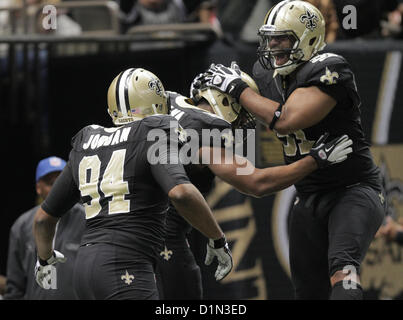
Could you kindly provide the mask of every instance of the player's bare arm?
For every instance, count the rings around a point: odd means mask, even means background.
[[[191,225],[197,229],[208,238],[216,240],[223,237],[224,235],[220,227],[214,218],[212,213],[208,205],[203,197],[193,184],[181,184],[172,188],[168,193],[170,199],[178,211]]]
[[[212,64],[206,74],[207,85],[229,93],[240,101],[241,105],[247,109],[259,119],[281,134],[288,134],[311,126],[319,122],[326,117],[329,112],[336,106],[336,100],[322,91],[316,86],[305,87],[294,90],[283,105],[268,98],[262,96],[254,90],[250,88],[242,79],[239,67],[234,61],[229,68],[222,65],[216,65]]]
[[[240,168],[244,168],[248,166],[253,166],[251,162],[245,158],[235,155],[233,157],[232,163],[225,163],[225,150],[222,149],[220,162],[208,164],[208,166],[213,173],[224,181],[230,184],[242,193],[256,197],[262,197],[286,188],[298,181],[318,168],[317,164],[313,157],[308,156],[301,160],[290,165],[263,169],[253,168],[253,172],[249,175],[240,175],[236,173]],[[202,148],[211,150],[201,152],[210,152],[212,157],[214,153],[213,148],[204,147]]]
[[[310,127],[324,119],[337,103],[335,99],[325,93],[315,86],[304,88],[298,88],[291,94],[282,108],[281,115],[274,125],[274,129],[281,134],[286,134]],[[240,100],[241,104],[266,124],[270,125],[273,119],[274,114],[280,105],[279,103],[261,96],[248,87],[241,93]]]
[[[53,252],[52,242],[54,235],[57,222],[59,219],[52,216],[48,214],[40,207],[39,207],[34,217],[33,230],[37,248],[37,254],[41,260],[48,260],[52,256]]]
[[[343,161],[347,159],[347,155],[352,152],[352,140],[346,135],[325,143],[328,134],[324,134],[318,140],[312,148],[309,155],[291,164],[270,168],[259,169],[254,167],[250,161],[234,153],[232,161],[226,161],[225,148],[215,152],[213,147],[202,147],[199,153],[201,158],[208,154],[209,159],[213,159],[217,154],[220,158],[219,161],[210,161],[208,165],[214,174],[233,186],[241,192],[247,194],[257,197],[268,195],[286,188],[296,183],[317,169],[326,167]],[[251,174],[245,175],[238,174],[238,169],[248,167],[252,168]],[[207,162],[202,160],[204,164]]]
[[[233,266],[232,256],[225,238],[224,234],[215,219],[208,205],[203,197],[196,187],[192,184],[179,184],[172,188],[168,193],[170,199],[179,213],[194,227],[209,238],[205,262],[209,266],[216,256],[218,261],[218,266],[215,273],[215,277],[217,281],[221,280],[229,274]]]

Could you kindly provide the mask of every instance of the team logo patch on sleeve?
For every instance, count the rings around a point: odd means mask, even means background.
[[[321,76],[320,79],[321,82],[329,85],[336,84],[337,82],[338,77],[339,79],[339,74],[336,72],[331,72],[326,66],[326,70],[325,75]]]
[[[314,13],[311,12],[307,9],[305,14],[302,14],[299,19],[300,19],[300,22],[305,24],[306,28],[311,30],[312,31],[317,27],[317,23],[319,20],[318,16]]]

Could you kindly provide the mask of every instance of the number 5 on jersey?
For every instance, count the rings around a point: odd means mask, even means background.
[[[101,162],[98,156],[96,155],[85,157],[80,161],[79,168],[79,188],[82,197],[88,196],[92,197],[90,203],[85,203],[86,220],[92,218],[98,215],[102,208],[100,204],[100,200],[107,197],[112,197],[108,204],[108,214],[126,213],[130,211],[130,201],[125,199],[125,195],[129,193],[128,182],[123,180],[124,174],[124,165],[126,150],[122,149],[113,152],[103,175],[101,183],[100,180]],[[103,196],[100,195],[100,190],[105,195]]]

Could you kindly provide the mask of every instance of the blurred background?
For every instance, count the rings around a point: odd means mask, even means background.
[[[250,74],[255,61],[258,43],[257,32],[267,11],[279,1],[261,0],[214,0],[84,0],[0,0],[0,78],[1,182],[2,198],[0,232],[0,274],[6,274],[8,238],[11,226],[20,214],[38,203],[35,191],[35,168],[39,160],[51,155],[68,158],[71,139],[83,126],[94,123],[106,126],[112,126],[107,110],[106,94],[109,84],[120,71],[129,67],[143,67],[158,75],[167,90],[188,94],[191,80],[213,62],[227,64],[237,60],[242,70]],[[376,160],[382,171],[389,204],[389,214],[398,223],[403,221],[403,72],[402,68],[403,38],[402,20],[403,0],[311,0],[322,12],[327,22],[326,50],[345,56],[354,71],[362,102],[362,123]],[[205,253],[205,240],[194,230],[191,236],[191,244],[202,269],[205,299],[292,299],[292,288],[289,276],[287,218],[294,196],[293,187],[268,197],[256,199],[242,195],[226,184],[217,180],[215,189],[207,199],[228,238],[234,257],[235,265],[232,274],[219,284],[213,279],[211,270],[203,265],[202,260]],[[403,246],[379,236],[373,242],[362,267],[362,283],[367,299],[403,299]],[[264,167],[282,164],[281,145],[265,128],[258,126],[256,138],[256,166]],[[352,18],[351,5],[356,9],[356,19]]]

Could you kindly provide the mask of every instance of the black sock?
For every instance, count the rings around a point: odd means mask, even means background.
[[[333,287],[331,293],[330,300],[362,300],[363,298],[363,293],[362,288],[360,284],[349,281],[348,284],[348,288],[344,288],[343,283],[343,281],[338,281]]]

